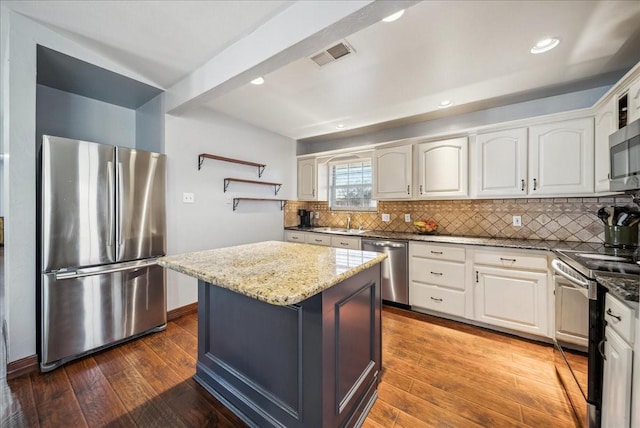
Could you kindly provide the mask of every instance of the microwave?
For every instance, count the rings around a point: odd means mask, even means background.
[[[623,191],[627,192],[640,190],[640,119],[632,122],[610,135],[609,139],[610,161],[610,191]]]

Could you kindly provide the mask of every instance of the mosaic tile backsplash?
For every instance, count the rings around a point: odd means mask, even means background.
[[[604,238],[603,222],[595,214],[600,207],[607,205],[625,206],[637,209],[630,196],[616,196],[616,197],[525,199],[422,201],[379,201],[377,212],[356,212],[330,211],[326,202],[311,202],[289,201],[285,208],[284,218],[285,228],[299,225],[298,209],[306,209],[319,213],[319,219],[313,219],[313,226],[347,227],[347,216],[351,216],[351,227],[371,230],[401,232],[415,232],[413,224],[404,222],[404,214],[410,214],[412,220],[423,219],[432,219],[438,223],[438,234],[447,235],[490,237],[592,242],[603,242]],[[522,227],[512,227],[512,215],[520,215],[522,219]],[[390,213],[391,222],[385,222],[381,220],[381,213]]]

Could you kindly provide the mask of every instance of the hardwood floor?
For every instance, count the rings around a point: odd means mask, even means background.
[[[383,374],[378,399],[363,426],[370,428],[391,427],[575,427],[571,412],[555,376],[550,347],[467,325],[386,307],[383,313]],[[244,426],[241,421],[193,380],[197,341],[197,318],[194,313],[170,322],[166,330],[71,363],[48,374],[34,373],[16,378],[0,386],[3,410],[0,414],[0,426],[51,427],[63,426],[222,427]]]

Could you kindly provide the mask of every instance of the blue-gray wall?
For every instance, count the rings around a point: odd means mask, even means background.
[[[455,133],[471,128],[532,117],[591,107],[607,92],[611,85],[528,101],[454,116],[441,118],[349,137],[309,142],[297,141],[297,155],[303,155],[333,150],[387,142],[409,138],[433,135],[444,133]]]
[[[136,128],[136,148],[143,150],[165,153],[164,140],[164,102],[165,98],[164,93],[157,96],[137,109],[135,114]]]

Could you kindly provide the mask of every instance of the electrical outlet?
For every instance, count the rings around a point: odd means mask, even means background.
[[[383,222],[390,222],[390,214],[383,213],[381,217]]]
[[[183,192],[183,203],[186,203],[193,204],[195,201],[194,193],[189,193],[185,192],[184,194]]]
[[[319,219],[320,215],[319,216],[319,212],[314,212],[314,217],[315,219]]]
[[[522,226],[522,220],[521,216],[517,215],[513,215],[515,216],[512,216],[512,224],[514,227],[518,227]]]
[[[404,217],[405,222],[411,222],[411,215],[409,214],[405,214]]]

